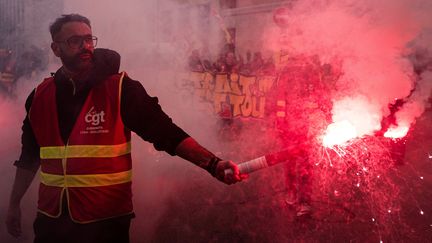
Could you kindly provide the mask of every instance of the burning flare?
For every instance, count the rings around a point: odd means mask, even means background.
[[[397,127],[391,127],[384,133],[384,137],[396,139],[398,138],[402,138],[406,136],[408,132],[409,128],[408,126],[399,126]]]
[[[352,125],[349,121],[345,120],[342,121],[333,123],[328,126],[326,131],[323,137],[323,145],[326,147],[331,147],[337,145],[342,145],[348,141],[358,136],[357,131],[354,125]]]

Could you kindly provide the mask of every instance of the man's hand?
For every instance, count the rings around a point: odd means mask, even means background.
[[[8,210],[5,223],[6,223],[6,226],[8,233],[17,238],[18,237],[21,235],[21,211],[20,206],[10,205]]]
[[[20,203],[23,196],[26,191],[29,187],[36,173],[36,171],[29,170],[17,167],[16,171],[15,180],[13,186],[7,214],[5,224],[6,222],[7,231],[13,236],[18,238],[21,234],[21,212]]]
[[[248,178],[248,174],[240,174],[239,170],[237,165],[231,161],[219,161],[216,167],[216,171],[215,176],[217,179],[229,185],[229,184],[233,184]],[[230,169],[234,172],[232,173],[226,174],[225,171],[226,169]]]
[[[179,156],[187,160],[204,169],[219,180],[227,184],[232,184],[240,181],[248,177],[247,175],[239,173],[239,170],[237,165],[231,161],[222,160],[196,142],[193,138],[189,137],[181,142],[176,148],[175,153]],[[234,173],[225,175],[225,169],[231,169]]]

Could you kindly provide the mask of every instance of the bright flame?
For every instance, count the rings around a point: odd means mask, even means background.
[[[381,107],[373,102],[369,98],[362,96],[354,96],[352,97],[346,97],[339,100],[335,100],[333,105],[332,114],[332,121],[336,123],[338,122],[347,121],[353,126],[354,126],[356,131],[357,137],[361,137],[364,135],[373,135],[375,131],[381,129],[381,124],[382,116]]]
[[[345,120],[344,121],[333,123],[328,126],[324,136],[323,139],[323,145],[327,147],[331,147],[335,145],[341,145],[350,140],[357,137],[357,130],[349,121]]]
[[[400,126],[398,127],[391,127],[385,132],[384,137],[396,139],[397,138],[402,138],[406,136],[408,132],[409,128],[408,126]]]

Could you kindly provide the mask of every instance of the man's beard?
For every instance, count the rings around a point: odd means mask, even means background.
[[[64,66],[69,70],[73,72],[82,72],[87,70],[91,68],[93,63],[93,54],[91,51],[87,50],[82,50],[82,51],[71,57],[63,56],[65,55],[60,56],[60,60],[61,59]],[[91,58],[86,60],[82,60],[79,56],[83,54],[88,54],[92,57]]]

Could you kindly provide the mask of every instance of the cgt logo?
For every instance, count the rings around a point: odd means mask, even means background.
[[[105,113],[104,111],[98,112],[95,111],[94,107],[92,107],[87,113],[85,116],[85,121],[86,123],[90,123],[95,126],[99,125],[101,122],[105,122],[105,121],[104,117]]]

